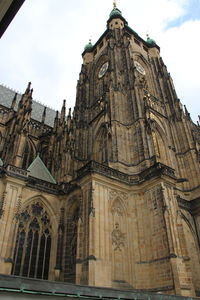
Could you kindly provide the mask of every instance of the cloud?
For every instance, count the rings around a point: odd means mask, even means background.
[[[59,4],[53,0],[35,0],[25,2],[21,9],[1,40],[0,57],[0,82],[23,92],[28,81],[32,81],[34,90],[34,98],[41,101],[58,110],[62,107],[62,99],[67,98],[68,106],[73,107],[75,102],[76,86],[82,62],[81,52],[91,36],[94,44],[106,28],[106,22],[112,7],[112,1],[104,0],[100,2],[96,0],[79,0],[73,1],[59,0]],[[119,0],[118,5],[130,26],[144,38],[148,30],[150,35],[161,47],[161,54],[174,80],[178,94],[182,101],[190,106],[189,110],[193,112],[193,116],[195,120],[200,107],[198,102],[199,86],[198,73],[199,65],[198,54],[200,50],[198,38],[200,30],[199,20],[190,18],[182,23],[170,26],[174,20],[178,20],[188,14],[189,8],[193,7],[191,3],[198,0],[156,0],[152,1],[142,0],[136,2],[132,0]]]
[[[163,33],[160,37],[160,41],[162,46],[162,55],[170,73],[171,73],[177,92],[178,96],[184,104],[186,104],[194,120],[197,120],[197,116],[200,112],[199,96],[200,94],[200,82],[199,78],[200,62],[199,56],[200,50],[200,43],[197,37],[198,37],[200,30],[200,20],[196,21],[189,21],[184,23],[179,27],[175,27],[171,28]]]

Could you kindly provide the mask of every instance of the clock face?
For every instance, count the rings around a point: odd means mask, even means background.
[[[98,74],[98,78],[102,78],[106,72],[108,68],[109,64],[108,62],[107,62],[103,64],[100,69]]]
[[[143,67],[136,61],[134,61],[134,64],[138,72],[142,74],[143,75],[145,75],[145,71]]]

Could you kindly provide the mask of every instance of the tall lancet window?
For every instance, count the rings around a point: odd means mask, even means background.
[[[25,147],[23,155],[23,159],[22,166],[23,169],[27,169],[28,167],[32,162],[34,158],[34,149],[32,143],[29,141],[31,140],[27,141]]]
[[[18,222],[18,228],[14,253],[13,262],[12,274],[15,275],[29,277],[33,278],[48,279],[50,257],[51,243],[51,227],[50,220],[48,214],[44,208],[39,202],[35,202],[28,206],[17,216]]]

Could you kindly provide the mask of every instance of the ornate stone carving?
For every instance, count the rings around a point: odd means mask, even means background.
[[[38,202],[34,202],[21,211],[20,213],[16,214],[16,218],[19,222],[19,228],[20,226],[22,227],[30,222],[30,225],[35,228],[37,227],[37,223],[39,222],[42,227],[45,228],[47,228],[45,227],[51,228],[50,224],[50,220],[48,214],[42,205]]]
[[[156,176],[156,177],[160,175],[164,174],[173,178],[176,179],[175,172],[172,168],[165,165],[161,163],[156,163],[154,158],[152,158],[152,166],[151,166],[137,175],[129,175],[109,167],[94,161],[91,161],[78,170],[77,173],[78,177],[81,178],[87,174],[89,174],[95,172],[99,174],[106,175],[107,177],[114,178],[120,181],[121,182],[125,182],[131,185],[134,185],[142,182]],[[125,197],[126,193],[122,193],[120,194],[120,198]],[[115,193],[112,193],[111,198],[115,198]],[[115,190],[112,191],[116,192]]]
[[[28,172],[27,171],[17,167],[10,165],[7,166],[7,171],[8,175],[10,175],[15,174],[17,178],[18,176],[21,177],[26,177],[28,176]]]
[[[144,90],[145,97],[144,95],[145,106],[154,111],[158,112],[163,115],[165,116],[165,111],[163,102],[158,99],[154,96],[149,93],[147,89]]]
[[[128,194],[123,192],[114,190],[110,190],[109,196],[110,200],[114,200],[114,199],[118,198],[122,199],[126,201],[128,198]]]
[[[113,229],[111,236],[112,236],[112,243],[114,246],[115,247],[114,250],[118,250],[121,251],[121,248],[125,246],[125,233],[122,233],[120,229],[119,230],[119,225],[117,222],[115,225],[114,231]]]
[[[32,214],[36,216],[39,216],[41,213],[43,209],[43,207],[37,202],[38,203],[34,203],[32,206]]]
[[[123,214],[123,210],[119,199],[116,199],[113,203],[111,211],[113,215],[116,214],[119,216],[122,216]]]
[[[126,193],[114,190],[110,190],[109,197],[109,199],[111,207],[111,211],[113,215],[116,214],[119,216],[121,216],[123,215],[123,211],[122,202],[125,207],[129,206],[128,205],[128,194],[126,194]]]
[[[90,201],[89,212],[89,216],[94,217],[95,217],[95,210],[93,202],[94,193],[94,189],[92,188],[91,187],[90,197]]]
[[[0,218],[1,218],[4,212],[5,199],[7,192],[4,192],[0,200]]]
[[[118,216],[122,216],[123,212],[122,213],[122,208],[119,206],[114,206],[112,209],[112,214],[117,214]]]
[[[34,218],[30,224],[30,228],[33,230],[39,230],[40,226],[39,228],[39,224],[37,218]]]

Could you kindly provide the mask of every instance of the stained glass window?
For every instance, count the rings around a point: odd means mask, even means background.
[[[18,230],[16,238],[15,248],[14,252],[12,274],[15,275],[29,277],[33,278],[48,279],[51,245],[51,226],[49,217],[47,212],[39,202],[37,202],[30,205],[17,216],[18,222]]]

